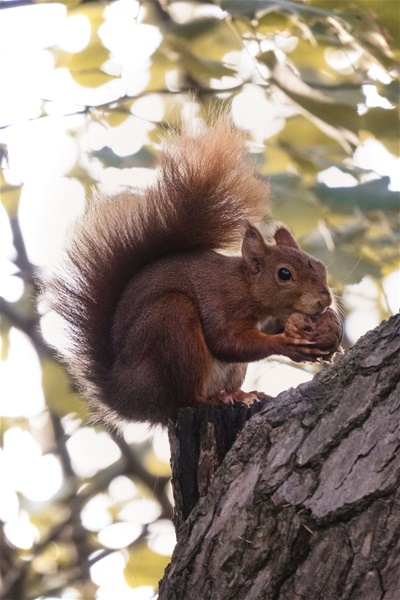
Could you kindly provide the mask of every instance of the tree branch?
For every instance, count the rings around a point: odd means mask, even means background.
[[[279,600],[375,600],[379,598],[397,598],[400,582],[400,314],[363,337],[357,345],[336,363],[319,374],[310,382],[281,394],[249,420],[216,474],[206,496],[201,499],[178,532],[178,542],[171,562],[160,585],[159,600],[211,598],[222,600],[256,600],[260,598]]]

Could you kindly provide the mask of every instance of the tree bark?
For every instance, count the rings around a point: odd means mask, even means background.
[[[177,544],[171,561],[160,584],[159,600],[263,600],[400,600],[400,316],[396,315],[362,338],[352,350],[309,382],[264,402],[259,411],[247,422],[216,472],[212,473],[212,462],[216,467],[223,458],[207,461],[206,478],[210,483],[208,490],[202,490],[202,469],[198,468],[196,477],[201,481],[196,492],[201,497],[185,521],[182,498],[177,523]],[[173,468],[175,456],[182,466],[180,433],[171,431]],[[208,450],[216,447],[215,427],[209,427],[211,438]],[[201,457],[204,451],[192,448],[191,453]],[[186,491],[177,480],[178,496]],[[203,421],[203,429],[210,418],[208,413]],[[176,479],[180,475],[175,468],[173,472]]]

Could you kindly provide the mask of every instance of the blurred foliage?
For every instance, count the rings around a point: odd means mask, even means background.
[[[72,113],[84,116],[84,122],[68,127],[69,135],[81,146],[74,165],[66,175],[81,182],[87,193],[99,182],[102,171],[112,168],[126,170],[154,167],[159,137],[170,124],[179,125],[188,102],[197,104],[204,115],[212,107],[232,107],[234,117],[253,137],[251,151],[262,175],[271,179],[273,217],[286,222],[300,238],[304,248],[327,262],[332,284],[340,293],[347,284],[358,283],[367,275],[381,291],[382,278],[399,266],[399,192],[392,190],[388,173],[358,164],[357,149],[372,141],[379,143],[380,152],[399,153],[399,3],[395,0],[229,0],[217,2],[184,2],[162,1],[124,2],[129,7],[120,40],[128,47],[123,61],[106,43],[103,26],[107,21],[107,11],[114,2],[64,1],[67,17],[85,17],[91,29],[86,46],[77,52],[68,52],[57,45],[48,48],[56,70],[68,69],[73,81],[87,92],[85,103],[78,95],[74,107],[63,112],[62,99],[41,98],[35,120],[51,119],[55,109],[66,118]],[[172,516],[166,489],[165,467],[156,462],[150,438],[138,444],[127,443],[123,437],[112,439],[121,456],[106,468],[97,470],[93,477],[78,475],[70,456],[68,442],[87,415],[39,333],[39,318],[34,307],[39,292],[33,278],[34,267],[27,254],[17,211],[25,181],[7,180],[8,146],[0,144],[0,162],[4,169],[0,182],[2,201],[8,215],[13,238],[15,275],[25,284],[18,302],[3,302],[2,357],[8,357],[10,326],[27,334],[41,360],[43,390],[50,417],[39,427],[33,418],[3,419],[3,432],[17,427],[37,438],[44,453],[54,453],[62,463],[63,483],[55,498],[35,504],[18,491],[19,517],[35,527],[34,545],[25,550],[14,546],[2,530],[2,560],[4,595],[6,599],[61,597],[89,599],[96,596],[96,586],[89,575],[94,564],[113,551],[81,519],[83,509],[92,500],[104,502],[110,523],[121,523],[120,504],[110,491],[112,482],[123,476],[134,483],[131,500],[155,498],[160,507],[154,523]],[[167,560],[148,546],[150,522],[140,524],[140,532],[125,551],[125,578],[129,586],[156,585]],[[143,124],[143,145],[131,154],[116,151],[111,141],[93,149],[82,141],[90,124],[98,124],[111,135],[122,135],[134,117]],[[135,46],[128,45],[145,25],[160,36],[146,62],[138,66]],[[376,306],[382,319],[390,314],[383,293],[378,293]],[[326,173],[336,173],[337,185],[327,184]],[[18,10],[9,2],[3,6],[7,11]],[[103,91],[107,100],[100,101],[95,93]],[[2,128],[5,132],[13,123],[4,123]]]

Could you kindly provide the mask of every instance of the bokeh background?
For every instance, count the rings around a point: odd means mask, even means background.
[[[57,324],[40,306],[34,273],[55,261],[70,223],[82,210],[94,186],[109,194],[123,187],[140,188],[153,180],[161,136],[172,125],[178,128],[183,118],[202,119],[211,106],[229,110],[235,123],[249,133],[249,149],[261,175],[271,180],[273,218],[286,222],[306,250],[326,262],[345,323],[345,348],[353,345],[361,335],[398,310],[400,291],[399,258],[399,0],[226,0],[203,2],[144,0],[37,2],[5,0],[0,4],[0,120],[1,200],[0,221],[2,318],[0,496],[2,591],[7,600],[59,599],[146,600],[153,597],[174,545],[168,442],[164,431],[131,424],[121,437],[89,425],[87,410],[76,394],[48,344],[60,342]],[[273,394],[311,378],[319,366],[300,366],[282,359],[259,362],[250,369],[246,385]]]

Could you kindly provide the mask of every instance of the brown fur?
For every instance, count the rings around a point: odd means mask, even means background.
[[[270,316],[278,323],[294,310],[318,313],[331,303],[324,267],[300,250],[288,231],[282,227],[276,229],[276,245],[267,245],[258,230],[247,221],[258,222],[265,211],[267,185],[255,176],[254,169],[245,159],[245,141],[225,117],[220,117],[207,131],[197,137],[186,131],[168,136],[160,158],[160,168],[157,180],[140,198],[127,191],[111,198],[94,197],[77,223],[65,251],[63,262],[44,282],[44,291],[50,305],[65,321],[71,346],[64,359],[81,390],[103,421],[116,424],[120,419],[165,423],[175,416],[180,407],[218,399],[222,389],[232,393],[244,381],[245,363],[281,352],[295,360],[316,359],[322,352],[304,345],[304,340],[291,340],[282,334],[266,335],[259,330],[259,323]],[[234,248],[245,230],[241,257],[224,256],[214,250]],[[277,268],[288,267],[296,275],[293,282],[282,284],[277,278]]]

